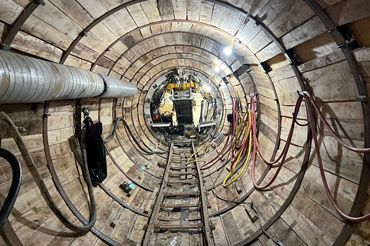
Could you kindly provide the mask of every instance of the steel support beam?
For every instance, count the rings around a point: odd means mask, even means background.
[[[71,44],[68,48],[63,54],[61,58],[60,63],[63,64],[68,56],[83,37],[86,36],[91,29],[107,18],[117,12],[132,5],[147,1],[148,0],[135,0],[118,6],[110,10],[96,19],[85,28],[80,34]]]

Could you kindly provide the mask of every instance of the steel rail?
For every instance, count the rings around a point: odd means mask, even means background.
[[[201,213],[203,232],[204,236],[205,246],[211,246],[215,245],[214,239],[213,239],[211,230],[209,222],[210,222],[208,214],[207,201],[203,179],[201,176],[200,166],[196,164],[197,171],[198,175],[198,183],[200,195]],[[195,149],[193,141],[191,143],[193,153],[195,153],[194,158],[198,160],[198,156]]]
[[[159,210],[164,197],[164,190],[169,177],[170,167],[173,150],[173,143],[170,144],[170,149],[167,161],[165,172],[164,172],[161,186],[158,192],[157,198],[152,210],[152,212],[150,218],[148,222],[148,225],[143,238],[141,246],[148,246],[155,227],[155,222],[157,221],[159,214]]]

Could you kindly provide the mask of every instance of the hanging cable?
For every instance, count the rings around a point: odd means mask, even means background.
[[[312,137],[314,141],[315,145],[315,150],[317,157],[319,165],[320,174],[323,184],[325,191],[332,205],[338,214],[344,219],[351,222],[356,223],[362,222],[370,219],[370,213],[364,216],[356,217],[349,216],[343,213],[334,199],[328,186],[322,161],[319,144],[317,138],[317,133],[315,127],[315,121],[313,116],[312,107],[316,112],[319,116],[319,119],[323,122],[325,127],[329,130],[331,136],[340,144],[344,147],[352,151],[360,153],[366,153],[370,152],[370,148],[357,148],[349,145],[344,142],[337,134],[328,123],[324,117],[317,104],[311,95],[306,91],[299,95],[295,107],[291,126],[286,143],[281,155],[280,154],[281,161],[273,177],[266,185],[260,186],[256,184],[255,179],[255,170],[256,154],[258,146],[258,141],[256,137],[256,121],[254,100],[253,97],[251,101],[252,109],[252,121],[254,141],[253,153],[252,174],[252,181],[256,189],[262,190],[270,186],[274,181],[278,175],[283,165],[289,149],[291,142],[297,115],[298,115],[303,98],[306,103],[306,109],[308,113],[308,122],[311,128],[312,133]],[[262,157],[260,150],[259,148],[258,151]]]
[[[8,194],[6,198],[0,211],[0,231],[1,231],[9,216],[14,206],[14,204],[17,198],[22,181],[22,168],[17,158],[10,152],[4,149],[0,148],[0,157],[7,161],[10,165],[12,170],[12,180],[11,185],[9,189]]]
[[[141,146],[138,140],[136,139],[128,125],[126,121],[122,118],[121,120],[123,123],[126,129],[129,133],[136,144],[139,148],[141,150],[146,154],[150,155],[157,154],[164,154],[169,152],[167,151],[152,151],[147,150]]]
[[[310,125],[311,125],[312,135],[315,145],[315,149],[319,165],[320,174],[322,179],[325,190],[330,201],[332,205],[340,216],[344,219],[351,222],[355,223],[359,223],[370,219],[370,213],[364,216],[356,217],[349,216],[342,212],[338,205],[334,199],[328,186],[323,165],[318,142],[317,137],[317,133],[315,128],[312,123],[314,122],[313,114],[311,107],[307,107]],[[336,134],[327,123],[322,114],[318,109],[316,102],[312,98],[307,92],[303,92],[303,95],[306,101],[306,102],[310,101],[316,110],[320,118],[324,123],[327,128],[330,128],[329,132],[331,132],[333,137],[340,143],[347,148],[355,152],[370,152],[370,148],[355,148],[351,146],[346,145]]]
[[[231,182],[227,184],[227,182],[230,178],[234,172],[238,164],[232,165],[229,173],[226,177],[223,182],[223,187],[225,187],[225,188],[231,185],[237,180],[239,179],[244,172],[245,171],[250,159],[252,146],[252,141],[251,122],[251,117],[249,117],[248,125],[248,130],[245,134],[250,136],[245,140],[249,139],[248,150],[248,154],[241,171],[239,173]],[[245,149],[245,145],[241,148]],[[251,114],[249,110],[248,114],[251,115]],[[238,159],[240,157],[239,155]]]
[[[253,151],[252,172],[252,181],[254,185],[257,189],[264,189],[270,186],[275,180],[280,172],[287,155],[292,139],[295,124],[293,119],[292,122],[291,127],[288,136],[287,141],[283,150],[282,153],[278,159],[281,158],[281,162],[279,163],[278,168],[275,173],[274,175],[268,183],[262,186],[257,185],[256,181],[255,180],[255,176],[256,154],[256,148],[259,147],[258,141],[256,135],[256,122],[255,107],[254,98],[251,99],[252,111],[252,122],[254,141]],[[303,96],[300,96],[297,101],[295,108],[295,114],[293,115],[297,115],[302,101]],[[261,156],[262,158],[262,154],[259,148],[260,157]]]
[[[97,215],[97,210],[91,181],[90,176],[87,165],[86,151],[84,147],[82,148],[83,164],[81,167],[85,181],[86,179],[90,201],[89,207],[90,215],[90,220],[83,226],[78,226],[74,224],[66,218],[55,203],[40,175],[27,149],[17,128],[7,114],[3,112],[0,112],[0,120],[4,121],[8,126],[10,132],[14,139],[31,174],[47,204],[61,222],[68,228],[73,231],[81,233],[87,233],[94,225],[96,221]]]

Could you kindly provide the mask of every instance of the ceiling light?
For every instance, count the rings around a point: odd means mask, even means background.
[[[232,54],[232,49],[234,45],[235,38],[232,38],[232,39],[229,46],[225,47],[224,50],[225,55],[229,56],[230,55]]]
[[[214,68],[215,72],[219,72],[220,70],[220,68],[217,64]]]
[[[207,92],[211,92],[212,89],[211,89],[210,85],[207,84],[203,86],[204,88]]]
[[[224,48],[224,54],[228,56],[231,55],[232,51],[232,47],[228,46]]]

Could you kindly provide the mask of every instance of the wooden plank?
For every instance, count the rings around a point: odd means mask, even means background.
[[[352,74],[346,60],[329,66],[312,71],[304,73],[304,77],[306,78],[313,90],[316,97],[317,97],[324,101],[354,100],[358,97],[358,92]]]
[[[315,59],[298,66],[298,68],[301,73],[314,70],[343,60],[345,59],[343,52],[340,50],[336,50],[338,51],[335,51],[326,55],[324,54],[322,54],[323,56],[318,57]]]
[[[188,20],[199,21],[200,15],[201,1],[195,0],[187,0],[187,4],[186,8],[187,18]]]
[[[227,242],[225,231],[222,224],[221,219],[219,216],[213,218],[212,222],[215,226],[215,230],[212,231],[215,242],[220,245],[229,245],[228,240]]]
[[[359,0],[355,1],[343,1],[335,5],[331,6],[326,9],[326,12],[336,26],[347,24],[347,23],[362,19],[363,18],[369,17],[370,13],[370,6],[368,1],[366,0]],[[344,8],[347,11],[343,12]]]
[[[150,0],[148,1],[142,2],[141,5],[147,17],[150,22],[157,22],[162,20],[161,15],[158,9],[158,4],[156,0]],[[171,1],[171,5],[172,7],[172,3]]]
[[[342,51],[338,49],[337,45],[334,41],[331,35],[327,32],[324,33],[313,38],[297,46],[293,49],[297,56],[300,58],[301,62],[305,63],[315,59],[319,59],[324,56],[334,52],[338,52],[342,53]],[[313,53],[312,50],[316,50]]]
[[[60,1],[54,0],[50,0],[50,2],[56,6],[62,11],[70,18],[82,28],[86,28],[93,20],[93,19],[89,13],[76,1],[72,0],[67,0],[62,2]]]
[[[174,19],[174,12],[172,0],[158,0],[158,7],[160,15],[163,20],[169,20]]]
[[[321,34],[326,31],[325,27],[317,16],[315,16],[297,28],[293,30],[280,38],[287,50],[294,47]]]
[[[263,20],[264,24],[268,26],[292,6],[296,0],[285,0],[287,1],[272,0],[261,9],[258,13],[256,17],[257,17]]]
[[[14,22],[23,10],[23,7],[11,0],[3,0],[2,3],[0,11],[0,20],[10,25]]]
[[[78,0],[77,0],[82,6],[84,9],[88,11],[91,16],[95,19],[107,12],[107,8],[102,4],[101,0],[86,1]]]
[[[274,42],[273,42],[264,47],[263,49],[256,53],[256,55],[259,59],[262,62],[267,60],[281,53],[281,51],[278,47]]]
[[[81,43],[78,43],[71,53],[72,54],[75,56],[83,59],[90,62],[95,62],[99,55],[100,54],[96,51],[92,49]]]
[[[44,4],[46,5],[35,9],[33,13],[33,15],[37,16],[37,17],[55,28],[68,36],[72,39],[75,39],[83,29],[58,8],[53,4]],[[57,19],[59,21],[54,21]]]
[[[135,22],[133,18],[130,14],[126,8],[115,13],[115,15],[119,21],[120,20],[123,21],[123,24],[128,33],[129,32],[133,30],[139,26]]]
[[[211,23],[212,13],[213,12],[214,4],[209,2],[201,2],[200,17],[200,21],[205,23],[209,24]]]
[[[127,8],[130,14],[134,20],[137,25],[140,26],[144,25],[149,24],[149,21],[144,12],[140,4],[133,4],[135,5],[131,5]]]
[[[251,15],[253,16],[257,16],[257,14],[262,10],[260,9],[264,8],[269,1],[270,0],[262,0],[256,1],[254,7],[251,9],[253,1],[251,1],[247,0],[246,2],[245,0],[242,6],[242,9],[247,12],[250,12],[251,10]]]
[[[292,4],[290,8],[278,18],[268,26],[271,31],[275,36],[279,38],[285,34],[289,32],[300,25],[307,20],[314,16],[314,12],[312,10],[303,0],[299,0]]]
[[[243,239],[248,237],[249,236],[255,231],[258,229],[258,222],[256,221],[257,223],[253,223],[249,218],[247,213],[243,207],[242,206],[238,206],[231,210],[231,212],[235,220],[235,224],[236,226],[239,230],[240,234]],[[250,207],[249,205],[245,205],[245,207]],[[227,225],[224,222],[225,226]]]
[[[22,51],[29,54],[44,58],[44,59],[56,62],[59,62],[60,59],[62,54],[62,50],[61,50],[56,47],[49,44],[44,41],[30,35],[24,32],[20,31],[19,31],[15,37],[11,45],[11,47]]]

